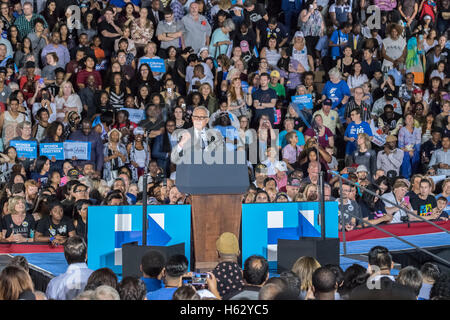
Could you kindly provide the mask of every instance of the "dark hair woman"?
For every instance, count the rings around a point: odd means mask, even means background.
[[[153,77],[150,66],[146,63],[142,63],[139,67],[138,71],[136,75],[132,80],[130,83],[131,83],[131,88],[133,95],[137,95],[138,90],[143,84],[147,85],[150,89],[150,92],[160,92],[160,85],[158,81]]]
[[[87,244],[87,221],[88,207],[92,205],[92,203],[90,200],[82,199],[77,201],[76,201],[73,208],[73,217],[76,234],[84,239]]]

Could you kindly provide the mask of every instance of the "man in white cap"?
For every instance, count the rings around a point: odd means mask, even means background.
[[[274,178],[276,182],[278,190],[281,192],[286,192],[287,180],[287,171],[288,171],[286,163],[283,161],[277,161],[274,167],[275,167],[276,174],[268,177]]]
[[[368,170],[366,166],[362,164],[359,164],[356,171],[357,178],[358,176],[358,181],[360,182],[367,179],[368,177]]]

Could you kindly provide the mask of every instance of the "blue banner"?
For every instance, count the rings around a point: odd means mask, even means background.
[[[126,110],[129,114],[129,120],[134,123],[139,124],[140,121],[145,119],[145,110],[140,109],[124,108],[119,109],[122,110]]]
[[[75,157],[79,160],[91,160],[91,143],[89,142],[71,141],[67,141],[65,142],[64,143],[64,154],[66,159],[71,159]]]
[[[15,140],[11,140],[9,144],[14,147],[15,147],[17,153],[17,157],[19,158],[23,157],[31,159],[36,159],[37,157],[37,142],[35,141],[27,141]]]
[[[122,274],[122,244],[137,241],[141,244],[142,234],[142,206],[91,206],[88,210],[88,267],[93,270],[105,267],[112,269],[117,274]],[[168,246],[185,243],[185,255],[190,262],[191,236],[191,205],[148,205],[148,222],[147,241],[148,245],[163,246]]]
[[[319,202],[299,202],[297,203],[242,204],[242,261],[254,254],[263,255],[268,261],[271,270],[276,269],[277,257],[277,245],[278,239],[282,239],[297,240],[302,237],[321,237],[321,228],[318,222],[319,218]],[[326,238],[338,238],[338,206],[337,202],[325,202]]]
[[[53,156],[57,160],[65,160],[64,151],[64,143],[41,143],[39,146],[39,154],[45,156],[47,156],[51,160]]]
[[[300,110],[305,109],[313,109],[313,105],[312,98],[311,94],[307,94],[305,95],[292,96],[291,98],[291,101],[298,106]]]
[[[166,72],[165,64],[163,59],[157,58],[141,58],[139,62],[139,64],[138,69],[141,64],[146,63],[150,66],[152,72],[159,72],[163,73]]]

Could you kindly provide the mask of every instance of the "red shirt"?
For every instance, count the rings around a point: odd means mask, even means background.
[[[95,79],[96,87],[101,87],[102,85],[102,81],[101,76],[99,72],[94,70],[95,71],[90,72],[85,69],[85,70],[80,71],[77,76],[77,86],[80,84],[84,85],[85,87],[87,86],[87,82],[86,82],[89,75],[93,75]]]
[[[41,78],[39,75],[35,75],[33,81],[32,86],[26,86],[26,84],[28,81],[28,77],[25,75],[20,78],[19,83],[20,89],[22,92],[26,102],[29,98],[33,97],[35,90],[35,82],[37,81]]]

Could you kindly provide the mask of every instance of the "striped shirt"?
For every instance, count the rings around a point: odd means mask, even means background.
[[[15,20],[14,25],[18,28],[20,39],[23,40],[28,34],[34,30],[34,23],[36,19],[41,19],[44,23],[44,28],[47,29],[48,25],[45,19],[42,15],[33,13],[31,19],[28,21],[24,14],[20,16]]]

